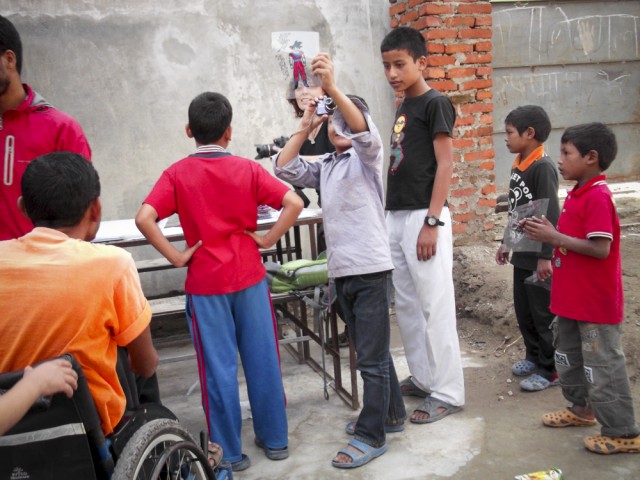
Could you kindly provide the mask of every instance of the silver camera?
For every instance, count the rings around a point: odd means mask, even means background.
[[[333,115],[336,108],[336,104],[332,98],[327,96],[323,96],[318,102],[316,108],[316,114],[320,116],[323,115]]]

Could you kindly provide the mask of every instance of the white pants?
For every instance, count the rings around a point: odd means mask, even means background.
[[[438,229],[436,255],[427,261],[417,261],[417,238],[429,210],[388,211],[386,217],[394,268],[393,277],[396,299],[396,315],[410,372],[417,386],[430,393],[435,398],[455,406],[462,406],[464,402],[464,380],[456,321],[454,289],[452,274],[453,260],[452,230],[449,209],[445,207],[439,216],[446,226],[432,227]]]

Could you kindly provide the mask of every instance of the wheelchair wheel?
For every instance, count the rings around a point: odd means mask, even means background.
[[[174,420],[160,419],[151,421],[143,425],[131,438],[125,447],[123,453],[117,460],[112,480],[154,480],[158,479],[185,480],[210,480],[215,478],[215,474],[208,464],[207,456],[202,451],[187,430]]]

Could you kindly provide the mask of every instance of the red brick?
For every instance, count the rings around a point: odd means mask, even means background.
[[[477,75],[480,76],[487,76],[492,74],[494,72],[493,71],[492,67],[488,66],[477,67]]]
[[[466,39],[477,39],[492,38],[492,30],[485,28],[471,28],[469,29],[460,29],[458,33],[459,38]]]
[[[455,58],[448,56],[428,56],[427,59],[427,66],[440,66],[451,65],[455,64]]]
[[[482,146],[493,146],[494,142],[493,141],[493,137],[489,136],[490,137],[481,137],[479,141],[479,145]]]
[[[492,42],[490,41],[479,41],[481,42],[477,42],[474,46],[475,51],[485,51],[490,52],[492,49]]]
[[[492,79],[477,79],[462,83],[462,89],[467,90],[479,89],[490,88],[492,85]]]
[[[456,185],[458,184],[460,180],[458,176],[452,176],[450,184],[452,185]]]
[[[492,59],[492,54],[466,54],[464,59],[459,60],[463,64],[470,64],[475,63],[479,64],[484,63],[491,63]]]
[[[466,232],[466,225],[464,224],[457,223],[452,225],[452,232],[454,235],[458,234],[462,234]]]
[[[422,16],[410,26],[417,30],[422,30],[426,28],[437,28],[443,26],[443,22],[439,17],[433,16]]]
[[[493,116],[489,114],[483,114],[485,115],[481,115],[479,120],[481,124],[490,125],[494,124],[493,123]]]
[[[458,116],[456,122],[456,126],[460,127],[472,125],[474,124],[476,120],[474,116],[470,115],[467,115],[463,116]]]
[[[447,78],[471,77],[476,75],[476,69],[471,67],[464,68],[452,68],[447,71]]]
[[[489,231],[493,230],[496,226],[496,223],[494,222],[485,222],[483,226],[483,227],[485,231]]]
[[[477,192],[475,188],[459,188],[461,189],[453,190],[451,193],[453,197],[467,197]]]
[[[477,202],[478,207],[479,206],[488,207],[495,207],[496,203],[496,199],[494,198],[479,198]]]
[[[493,112],[493,105],[490,103],[476,103],[474,104],[461,105],[460,109],[462,113],[467,114],[475,113],[480,112]]]
[[[445,47],[445,51],[447,54],[451,54],[463,52],[465,53],[468,52],[472,52],[474,47],[472,44],[452,43],[454,44],[447,44]]]
[[[406,11],[407,6],[406,3],[398,3],[398,4],[391,6],[389,10],[390,14],[390,16],[394,16],[403,12]]]
[[[476,21],[475,26],[492,26],[492,16],[488,15],[484,16],[480,16],[476,17]]]
[[[454,16],[446,18],[444,24],[449,27],[460,27],[458,26],[474,27],[476,24],[476,19],[471,16]]]
[[[412,8],[425,2],[425,0],[410,0],[409,3],[409,8]]]
[[[429,42],[427,45],[427,50],[429,54],[441,54],[445,53],[445,45],[441,43],[437,43]]]
[[[498,190],[497,189],[495,184],[490,184],[482,187],[481,192],[483,195],[487,195],[493,193],[494,193]]]
[[[492,125],[490,126],[484,126],[478,127],[477,132],[479,136],[490,136],[490,138],[493,134],[493,127]]]
[[[419,9],[421,15],[441,15],[454,14],[454,5],[447,5],[428,3]]]
[[[454,139],[453,142],[453,147],[459,149],[471,148],[475,146],[475,142],[471,139]]]
[[[427,32],[423,32],[423,36],[425,36],[427,40],[442,39],[455,39],[457,36],[457,31],[449,29],[437,29],[433,30],[428,30]]]
[[[492,9],[491,4],[487,2],[477,2],[477,3],[466,5],[462,4],[458,5],[457,14],[492,14]]]
[[[445,78],[445,70],[442,68],[427,68],[425,71],[424,78],[427,79],[440,79]]]
[[[448,91],[457,91],[457,85],[454,81],[450,80],[443,80],[441,81],[437,81],[429,82],[429,86],[441,92]]]
[[[469,222],[471,220],[475,217],[474,213],[468,212],[470,213],[463,213],[465,214],[460,213],[456,214],[453,215],[453,220],[458,222],[465,223]]]
[[[481,101],[493,98],[491,90],[479,90],[476,95],[476,100]]]
[[[482,170],[489,170],[493,171],[495,168],[495,164],[493,160],[485,162],[484,162],[478,166]]]
[[[401,16],[400,20],[401,24],[407,24],[415,20],[419,17],[418,11],[414,10],[412,10],[405,14],[405,15]]]
[[[390,21],[390,26],[391,28],[395,28],[399,26],[399,22],[398,19],[393,17]]]
[[[465,153],[464,156],[466,162],[472,162],[476,160],[493,159],[495,155],[494,149],[488,150],[479,150],[471,152]]]

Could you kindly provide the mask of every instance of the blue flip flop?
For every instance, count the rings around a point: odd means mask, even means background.
[[[266,446],[259,438],[255,437],[254,441],[255,445],[264,450],[266,457],[270,459],[275,461],[279,460],[283,460],[289,457],[288,447],[285,447],[277,449],[273,449]]]
[[[387,445],[385,444],[378,448],[377,448],[355,439],[349,441],[348,445],[360,451],[360,454],[359,452],[347,449],[340,449],[338,453],[339,455],[341,453],[351,458],[353,462],[347,463],[342,463],[332,460],[332,466],[337,468],[348,469],[360,467],[366,464],[385,453],[387,449]]]
[[[384,428],[385,433],[396,433],[404,431],[405,428],[404,421],[399,424],[391,424],[385,423]],[[355,435],[355,428],[357,421],[351,421],[346,424],[345,428],[345,432],[350,435]]]

